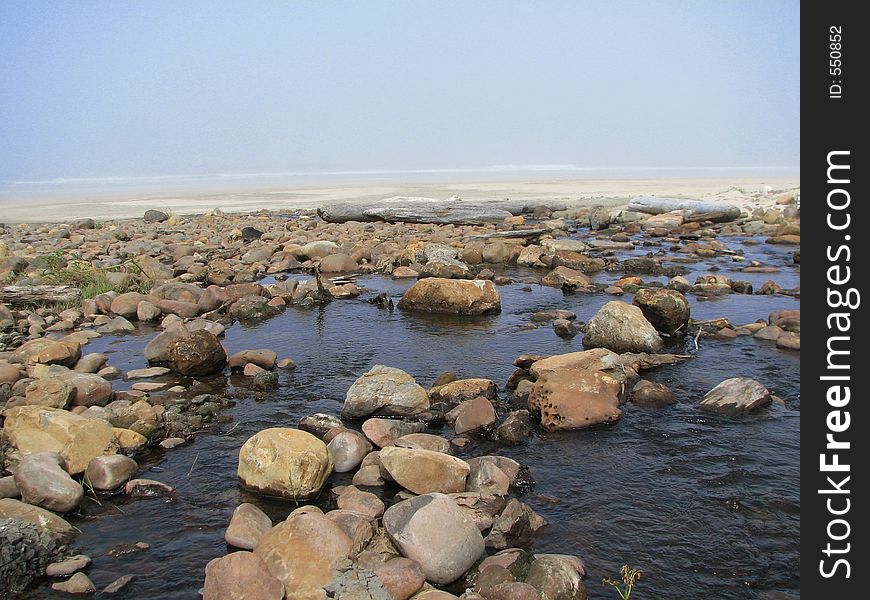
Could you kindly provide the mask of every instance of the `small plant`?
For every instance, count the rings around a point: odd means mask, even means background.
[[[632,591],[636,583],[642,575],[642,571],[632,568],[627,565],[623,565],[621,569],[621,581],[609,578],[605,578],[602,583],[613,587],[617,592],[622,600],[629,600]]]

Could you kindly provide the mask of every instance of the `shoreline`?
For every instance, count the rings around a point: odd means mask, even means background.
[[[799,176],[778,177],[718,177],[619,179],[533,179],[510,181],[409,182],[399,181],[333,185],[214,190],[179,193],[126,194],[0,200],[4,223],[59,223],[80,218],[111,220],[138,218],[147,210],[153,208],[181,215],[201,214],[217,208],[226,213],[240,213],[267,210],[309,209],[337,202],[365,203],[394,196],[418,196],[446,199],[456,194],[465,200],[483,202],[508,198],[515,200],[563,200],[571,206],[596,205],[616,207],[626,204],[631,197],[646,194],[729,202],[747,210],[774,205],[778,193],[800,189]]]

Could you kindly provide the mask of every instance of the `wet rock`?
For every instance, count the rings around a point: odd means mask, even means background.
[[[94,489],[102,491],[109,491],[118,489],[133,477],[138,470],[138,465],[134,459],[121,455],[95,456],[89,463],[85,472],[85,479]]]
[[[276,365],[277,355],[274,351],[267,349],[258,349],[256,350],[244,350],[231,355],[228,361],[229,367],[233,370],[240,370],[244,368],[246,364],[251,363],[256,365],[264,369],[274,369]]]
[[[384,503],[376,495],[369,492],[362,491],[353,486],[347,486],[341,492],[337,499],[336,503],[339,509],[345,510],[364,515],[371,519],[375,519],[381,516],[385,509]]]
[[[91,564],[92,559],[85,555],[79,554],[58,562],[52,563],[47,566],[45,570],[45,575],[51,577],[63,577],[85,569]]]
[[[531,432],[531,428],[529,411],[525,410],[520,410],[509,413],[502,423],[495,429],[495,438],[500,441],[515,443],[522,442],[530,436]]]
[[[389,537],[406,558],[410,558],[419,564],[427,580],[435,584],[447,584],[457,579],[475,563],[484,551],[483,539],[476,525],[463,513],[452,499],[442,494],[435,493],[420,496],[394,504],[384,514],[383,523]]]
[[[273,526],[271,519],[255,505],[248,503],[241,503],[234,511],[225,534],[225,540],[229,545],[246,550],[253,550],[259,541]]]
[[[639,308],[620,301],[610,301],[603,306],[592,318],[588,323],[583,342],[584,348],[594,348],[603,347],[619,353],[630,352],[643,352],[654,353],[660,351],[663,343],[655,329],[645,317]]]
[[[403,310],[466,315],[480,315],[500,312],[501,306],[499,294],[493,282],[480,280],[459,280],[430,277],[418,281],[404,294],[398,305]]]
[[[70,594],[79,595],[90,594],[96,592],[96,588],[88,576],[80,572],[74,574],[69,580],[62,582],[55,583],[51,586],[53,590]]]
[[[516,499],[511,498],[501,514],[494,521],[491,531],[484,541],[487,548],[498,550],[515,547],[529,547],[531,543],[531,536],[540,529],[547,525],[547,521],[528,506]]]
[[[340,561],[349,557],[353,549],[352,540],[342,531],[340,527],[325,516],[313,513],[294,514],[275,526],[261,538],[253,553],[262,560],[270,574],[280,580],[284,585],[286,597],[301,600],[321,600],[324,596],[323,587],[333,579],[336,567]]]
[[[111,425],[102,420],[85,418],[60,409],[31,406],[9,408],[4,425],[4,430],[9,441],[23,455],[45,452],[58,452],[65,460],[69,474],[77,474],[84,471],[91,459],[97,456],[116,453],[117,445]]]
[[[541,600],[541,594],[532,586],[523,582],[505,582],[490,588],[486,596],[486,600]]]
[[[106,365],[108,358],[105,354],[99,353],[91,353],[81,357],[73,369],[75,372],[89,373],[96,373]]]
[[[455,434],[460,435],[471,432],[476,432],[492,428],[496,420],[495,410],[491,402],[486,398],[481,396],[472,400],[468,400],[461,403],[452,412],[455,417],[454,426]]]
[[[785,332],[777,338],[776,343],[777,348],[791,350],[800,351],[800,334],[792,332]]]
[[[109,595],[114,594],[120,591],[134,579],[133,575],[128,574],[117,578],[103,589],[102,593]]]
[[[672,335],[685,335],[690,317],[690,306],[684,295],[675,290],[659,288],[645,288],[637,291],[634,297],[633,304],[641,309],[643,315],[656,330]]]
[[[652,408],[665,406],[676,403],[676,397],[672,391],[662,384],[656,383],[646,380],[640,380],[633,388],[631,394],[631,401],[638,405]]]
[[[553,322],[553,327],[555,334],[564,339],[570,339],[574,337],[580,332],[580,328],[572,321],[563,319],[559,319]]]
[[[226,364],[227,356],[225,351],[216,336],[204,330],[197,330],[170,343],[168,347],[169,367],[179,374],[196,377],[207,376],[221,371]]]
[[[241,298],[229,305],[228,312],[229,316],[240,321],[253,321],[260,320],[273,315],[279,312],[269,304],[269,300],[263,296],[255,295],[250,295]]]
[[[497,397],[497,386],[492,380],[479,378],[457,380],[432,388],[429,393],[430,403],[441,403],[450,407],[454,407],[465,401],[471,400],[478,397],[483,397],[494,401]]]
[[[355,469],[362,461],[365,456],[372,450],[372,446],[364,436],[354,431],[347,430],[340,433],[330,440],[327,447],[330,457],[333,463],[335,472],[342,473],[349,472]]]
[[[247,440],[240,450],[238,474],[243,486],[254,491],[296,499],[305,499],[317,496],[333,469],[328,450],[323,442],[307,432],[286,428],[271,428],[259,432]]]
[[[143,351],[144,356],[149,363],[155,365],[166,365],[170,363],[169,349],[176,341],[180,340],[190,334],[188,330],[181,322],[167,327],[165,331],[154,337],[146,346]]]
[[[176,489],[165,483],[150,479],[132,479],[124,485],[124,491],[128,496],[135,497],[154,497],[163,496],[172,497]]]
[[[570,268],[566,266],[556,266],[542,281],[543,285],[554,287],[567,287],[571,289],[583,289],[592,286],[592,281],[588,276],[581,272]]]
[[[406,416],[420,413],[429,409],[429,399],[425,390],[407,373],[399,369],[377,365],[358,379],[348,390],[342,412],[343,417],[356,418],[366,416],[376,412],[386,415]]]
[[[485,497],[492,496],[507,496],[511,481],[507,475],[492,462],[486,461],[480,461],[470,466],[470,470],[466,483],[466,490],[469,492],[476,492]]]
[[[534,587],[545,597],[552,600],[585,600],[589,597],[582,578],[586,575],[585,567],[580,560],[573,556],[554,554],[536,554],[530,565],[525,583]]]
[[[469,465],[460,459],[439,452],[395,447],[388,447],[381,450],[379,456],[381,465],[394,481],[406,489],[417,494],[426,494],[431,492],[450,493],[461,492],[465,490],[466,479],[470,471]]]
[[[302,418],[298,423],[299,429],[306,431],[320,437],[327,433],[330,429],[337,428],[343,428],[344,426],[342,422],[338,417],[321,413],[316,413]]]
[[[425,423],[404,421],[389,419],[372,418],[365,421],[362,426],[362,430],[366,437],[374,444],[379,447],[383,447],[391,445],[400,438],[409,434],[418,433],[425,430]]]
[[[202,600],[234,600],[243,598],[247,600],[282,600],[284,596],[284,587],[281,581],[270,573],[265,563],[254,552],[233,552],[212,562],[207,566]]]
[[[725,380],[709,391],[699,403],[700,407],[709,410],[726,414],[736,414],[751,411],[770,404],[772,397],[770,392],[760,383],[754,379],[743,377],[736,377]]]
[[[40,532],[44,533],[57,540],[66,540],[75,536],[77,530],[61,517],[45,509],[11,498],[0,499],[0,520],[6,519],[18,522],[24,522],[32,525]]]

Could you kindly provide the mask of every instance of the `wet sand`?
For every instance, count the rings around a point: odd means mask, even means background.
[[[799,189],[799,177],[724,177],[718,178],[595,179],[575,180],[539,180],[445,183],[423,183],[383,182],[352,185],[318,186],[275,189],[217,190],[196,192],[126,195],[98,195],[33,199],[0,199],[0,223],[57,223],[87,217],[104,220],[140,217],[146,210],[154,208],[182,215],[204,213],[216,208],[226,212],[248,212],[263,209],[273,210],[314,208],[334,202],[369,202],[393,196],[417,196],[444,199],[457,195],[466,200],[480,201],[509,199],[518,200],[562,200],[571,205],[600,205],[616,207],[623,205],[633,196],[648,194],[729,202],[750,210],[758,206],[772,206],[781,192]]]

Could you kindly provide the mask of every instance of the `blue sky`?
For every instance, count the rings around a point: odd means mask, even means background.
[[[494,165],[567,164],[595,167],[797,166],[799,162],[799,3],[774,1],[426,2],[225,2],[171,1],[56,2],[3,0],[0,13],[0,180],[303,171],[477,168]]]

